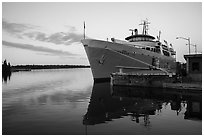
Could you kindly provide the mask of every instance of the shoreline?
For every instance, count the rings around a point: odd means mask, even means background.
[[[40,69],[63,69],[78,68],[90,68],[90,66],[80,65],[17,65],[15,66],[11,66],[11,72],[27,71],[35,70]]]

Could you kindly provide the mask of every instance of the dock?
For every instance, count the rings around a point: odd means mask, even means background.
[[[124,73],[120,70],[119,72],[112,73],[111,76],[111,85],[116,86],[130,86],[147,87],[166,88],[176,89],[197,90],[202,90],[202,82],[184,82],[180,81],[178,82],[176,77],[177,77],[175,73],[167,73],[160,70],[145,70],[128,72]]]

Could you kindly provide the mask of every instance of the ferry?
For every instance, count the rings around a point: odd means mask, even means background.
[[[137,29],[130,29],[131,35],[125,38],[125,40],[119,40],[111,37],[111,41],[106,41],[94,39],[85,39],[81,40],[86,52],[91,68],[94,80],[95,81],[105,81],[110,80],[111,73],[118,72],[119,68],[123,68],[124,72],[134,71],[138,71],[142,69],[158,69],[163,71],[167,73],[176,73],[176,53],[171,44],[169,45],[167,41],[161,42],[160,37],[161,32],[159,32],[159,36],[155,37],[148,34],[148,25],[150,24],[146,19],[139,25],[143,25],[143,30],[141,34],[139,34]]]

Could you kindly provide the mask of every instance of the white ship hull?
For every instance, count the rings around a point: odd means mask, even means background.
[[[149,68],[152,63],[152,59],[156,57],[157,58],[159,59],[160,64],[160,68],[164,68],[164,69],[169,71],[170,72],[175,72],[175,59],[171,57],[164,56],[160,54],[149,51],[139,48],[135,48],[134,46],[121,44],[105,41],[90,39],[85,39],[81,41],[83,44],[89,60],[94,80],[105,79],[110,79],[110,74],[114,72],[118,72],[119,71],[118,66],[135,67],[145,68]],[[124,72],[126,71],[130,71],[130,69],[125,69]]]

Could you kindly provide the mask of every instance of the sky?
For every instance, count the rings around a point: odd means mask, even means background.
[[[151,3],[149,2],[98,2],[94,3],[88,2],[66,2],[44,3],[40,2],[36,3],[30,2],[16,2],[2,2],[2,61],[5,59],[13,65],[24,64],[62,64],[85,65],[90,65],[83,46],[80,41],[83,37],[83,22],[86,21],[86,37],[95,39],[104,40],[109,39],[113,37],[117,39],[123,40],[132,33],[128,30],[137,28],[141,34],[142,32],[142,26],[139,25],[141,21],[147,19],[150,23],[148,33],[156,37],[161,30],[161,41],[166,40],[169,44],[171,43],[176,52],[176,61],[185,62],[183,55],[188,54],[188,41],[183,39],[176,39],[176,37],[182,37],[186,38],[190,37],[191,44],[197,44],[197,52],[202,52],[202,2],[166,2],[162,3],[156,2]],[[195,53],[195,47],[191,46],[191,53]]]

